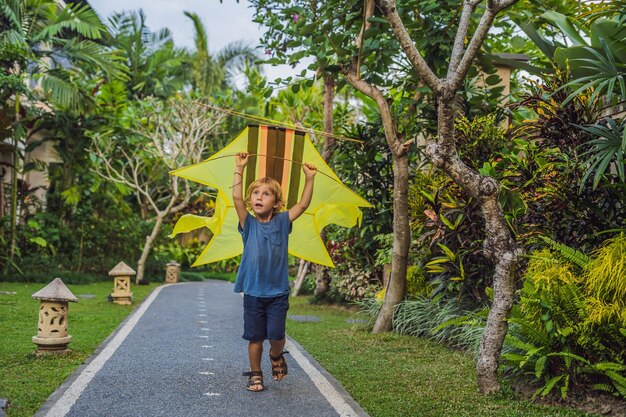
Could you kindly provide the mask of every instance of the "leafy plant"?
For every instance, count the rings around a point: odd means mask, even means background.
[[[612,176],[611,172],[613,167],[622,184],[626,182],[625,168],[626,164],[626,119],[619,122],[610,117],[606,117],[605,124],[595,124],[583,126],[577,126],[582,130],[594,136],[594,139],[584,145],[590,148],[579,156],[589,156],[589,158],[582,162],[583,166],[588,167],[581,181],[580,190],[591,175],[595,172],[593,179],[593,189],[595,190],[602,178],[607,174]]]
[[[570,262],[578,266],[579,268],[584,269],[590,264],[591,258],[585,254],[575,249],[561,243],[556,242],[549,238],[542,235],[541,239],[548,244],[550,248],[556,251]]]
[[[607,391],[623,396],[624,368],[625,353],[623,347],[626,342],[626,318],[623,312],[625,307],[626,274],[623,260],[626,247],[626,239],[623,234],[605,242],[592,259],[580,262],[584,257],[572,249],[551,241],[550,245],[558,249],[557,253],[545,250],[532,254],[520,293],[519,305],[513,308],[504,354],[505,366],[516,374],[530,375],[541,384],[535,395],[545,396],[557,389],[564,398],[573,387],[579,390],[584,387]],[[584,268],[577,267],[568,259],[575,259]]]

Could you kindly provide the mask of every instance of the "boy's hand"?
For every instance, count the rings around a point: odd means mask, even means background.
[[[236,156],[236,167],[242,169],[247,165],[249,157],[249,153],[245,152],[240,152],[235,154]]]
[[[312,178],[316,175],[317,171],[317,167],[313,165],[308,163],[303,163],[302,165],[303,173],[304,171],[306,177],[311,178]]]

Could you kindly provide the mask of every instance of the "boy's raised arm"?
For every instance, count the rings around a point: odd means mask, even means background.
[[[236,153],[236,165],[233,177],[232,195],[234,204],[239,220],[240,225],[243,229],[248,212],[243,199],[243,172],[249,158],[249,154],[245,152]]]
[[[314,178],[317,172],[317,168],[313,165],[306,163],[305,162],[302,166],[305,176],[305,183],[301,198],[296,204],[289,209],[289,218],[292,223],[294,221],[303,214],[310,204],[313,192]]]

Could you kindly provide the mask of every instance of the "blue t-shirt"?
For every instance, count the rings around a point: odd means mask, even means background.
[[[291,231],[291,224],[288,211],[275,214],[269,222],[260,222],[248,212],[243,229],[238,225],[239,230],[242,236],[244,246],[242,258],[235,284],[234,291],[257,297],[267,298],[288,294],[290,290],[288,279],[288,238]]]

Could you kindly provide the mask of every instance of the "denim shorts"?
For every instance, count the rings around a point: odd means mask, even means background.
[[[279,340],[285,338],[285,327],[287,312],[289,305],[289,294],[285,294],[277,297],[267,298],[256,297],[248,295],[244,295],[243,303],[244,311],[244,329],[243,338],[248,341]]]

